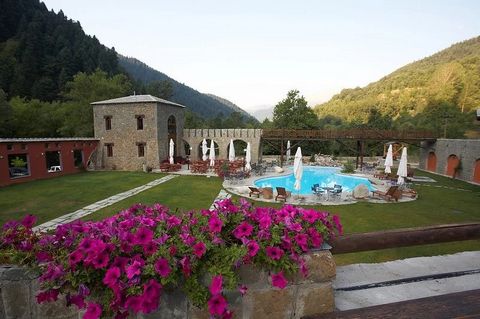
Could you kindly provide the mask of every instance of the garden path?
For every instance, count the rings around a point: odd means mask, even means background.
[[[112,196],[105,199],[101,200],[68,214],[59,217],[37,226],[32,229],[35,231],[47,231],[53,229],[62,224],[68,223],[81,218],[101,209],[108,206],[132,196],[177,177],[177,175],[168,175],[161,178],[155,180],[143,185],[118,194]]]

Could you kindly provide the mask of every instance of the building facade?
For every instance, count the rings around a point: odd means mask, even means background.
[[[173,140],[175,144],[175,156],[184,156],[183,132],[185,117],[184,106],[149,95],[134,95],[108,100],[91,103],[93,109],[95,138],[99,139],[99,144],[96,157],[96,167],[111,170],[140,170],[146,167],[155,168],[159,167],[159,163],[167,159],[169,154],[169,139]]]
[[[422,142],[420,158],[420,167],[426,170],[451,177],[480,184],[480,139],[439,139],[434,142]]]
[[[98,144],[98,140],[94,138],[14,138],[12,139],[0,139],[0,186],[6,186],[33,180],[50,178],[79,172],[85,169],[89,166],[91,158]]]

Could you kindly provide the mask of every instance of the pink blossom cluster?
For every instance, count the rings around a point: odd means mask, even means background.
[[[66,295],[67,303],[86,310],[84,318],[91,319],[109,316],[116,318],[126,318],[129,313],[150,313],[158,309],[161,296],[164,292],[181,286],[187,281],[209,275],[213,278],[208,288],[204,288],[208,298],[202,301],[213,318],[230,318],[232,313],[223,294],[224,288],[237,287],[244,296],[248,287],[234,282],[227,272],[218,274],[218,269],[229,269],[236,271],[241,264],[252,264],[270,271],[272,285],[282,289],[288,284],[285,274],[286,270],[299,269],[305,277],[308,272],[302,254],[312,249],[321,247],[323,242],[343,230],[338,217],[328,213],[286,205],[279,209],[252,206],[247,200],[241,200],[237,206],[230,199],[217,203],[216,209],[187,212],[179,217],[158,203],[150,207],[138,204],[113,216],[97,222],[77,221],[57,227],[55,231],[37,236],[30,230],[35,221],[30,215],[21,222],[10,222],[5,225],[0,236],[0,249],[27,253],[42,270],[40,279],[42,290],[37,296],[38,303],[57,300],[60,293]],[[218,258],[229,247],[238,247],[242,253],[232,262],[230,258]],[[224,267],[208,268],[208,265],[223,263],[230,263]]]

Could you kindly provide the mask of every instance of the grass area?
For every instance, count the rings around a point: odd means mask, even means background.
[[[180,212],[188,211],[194,209],[208,209],[218,194],[222,187],[222,183],[221,179],[214,177],[208,178],[204,176],[179,176],[174,179],[119,202],[85,217],[86,220],[98,220],[116,213],[136,203],[140,203],[150,205],[156,203],[160,203],[168,207],[172,210],[177,210]]]
[[[460,181],[424,172],[417,171],[416,174],[432,177],[438,183],[416,183],[413,187],[419,192],[419,197],[416,201],[392,204],[377,204],[364,202],[348,205],[312,206],[318,210],[325,210],[340,216],[346,233],[354,233],[453,223],[476,222],[480,221],[480,187]],[[7,187],[0,190],[0,224],[7,220],[15,218],[28,212],[36,214],[42,222],[120,192],[148,182],[163,175],[122,172],[96,172],[68,176]],[[222,186],[219,178],[207,178],[203,176],[179,176],[174,179],[115,204],[86,217],[89,220],[97,220],[114,214],[136,203],[151,204],[158,202],[180,212],[196,209],[209,208]],[[337,264],[345,264],[361,262],[375,262],[419,256],[428,256],[452,253],[469,250],[480,250],[480,240],[437,244],[359,253],[336,255]],[[281,207],[279,203],[252,202],[258,206],[268,206]]]
[[[0,188],[0,226],[8,220],[17,219],[28,213],[38,216],[38,223],[42,223],[65,214],[72,212],[85,206],[113,195],[147,183],[161,177],[165,174],[148,174],[141,172],[86,172],[73,175],[68,175],[50,179],[34,181],[16,185]]]

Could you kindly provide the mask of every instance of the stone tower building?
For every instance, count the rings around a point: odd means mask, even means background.
[[[122,170],[141,170],[144,165],[153,168],[158,167],[160,162],[168,158],[169,144],[170,137],[175,142],[175,156],[184,156],[183,132],[185,117],[184,106],[149,95],[134,95],[91,103],[93,108],[95,137],[99,139],[96,162],[97,167]]]

